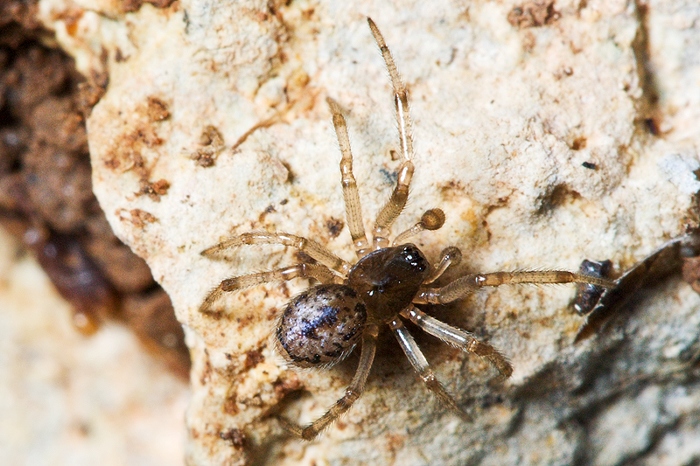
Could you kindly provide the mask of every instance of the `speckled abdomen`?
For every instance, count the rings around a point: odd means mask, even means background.
[[[303,367],[328,367],[340,361],[350,353],[361,337],[367,315],[365,306],[352,288],[342,285],[329,284],[316,286],[298,295],[284,308],[280,323],[277,329],[277,338],[282,354],[292,362]]]

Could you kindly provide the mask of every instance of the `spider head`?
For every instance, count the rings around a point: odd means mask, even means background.
[[[430,273],[431,269],[426,258],[417,246],[408,243],[402,245],[380,249],[365,256],[351,269],[348,278],[348,285],[357,291],[368,308],[368,314],[380,321],[387,321],[411,303],[420,286]]]

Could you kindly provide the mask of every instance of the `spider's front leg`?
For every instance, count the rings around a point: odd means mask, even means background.
[[[348,225],[357,256],[362,257],[370,252],[369,245],[364,227],[358,190],[356,181],[353,172],[353,160],[346,122],[339,105],[336,101],[331,98],[327,98],[327,102],[331,111],[335,130],[342,156],[340,164],[341,177],[341,181]]]
[[[378,334],[378,327],[374,324],[368,324],[363,331],[362,345],[360,359],[355,375],[346,390],[344,395],[322,416],[307,426],[303,427],[293,423],[283,418],[278,418],[286,429],[305,440],[312,440],[320,433],[334,422],[343,414],[348,411],[353,404],[360,396],[364,390],[374,359],[376,351],[376,342]]]
[[[583,283],[608,288],[615,288],[615,282],[611,280],[568,271],[558,271],[530,271],[508,272],[498,272],[483,274],[471,274],[463,276],[440,288],[422,288],[413,302],[419,304],[444,304],[462,299],[477,290],[485,286],[497,286],[509,284],[549,284],[572,283]]]
[[[389,246],[388,238],[391,226],[404,208],[408,198],[409,188],[414,171],[413,159],[414,153],[412,135],[412,124],[409,112],[408,97],[407,89],[400,76],[390,51],[380,31],[374,22],[368,17],[369,27],[381,52],[391,79],[394,95],[394,101],[399,132],[399,139],[403,161],[399,169],[396,185],[389,200],[378,214],[373,231],[374,245],[376,249]]]

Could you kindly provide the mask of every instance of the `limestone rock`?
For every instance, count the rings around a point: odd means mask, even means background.
[[[189,464],[389,464],[570,464],[576,462],[615,464],[632,459],[655,464],[678,464],[698,457],[698,373],[696,360],[700,297],[676,277],[644,292],[593,339],[571,345],[581,320],[568,306],[575,290],[569,286],[488,289],[454,306],[430,310],[437,316],[485,338],[511,358],[516,371],[505,383],[484,362],[421,336],[417,338],[442,381],[476,420],[467,424],[445,411],[418,380],[389,333],[380,340],[379,355],[364,395],[344,418],[311,444],[287,436],[272,414],[309,423],[339,397],[355,371],[356,356],[330,371],[300,371],[283,367],[269,342],[279,307],[308,284],[301,281],[257,287],[231,296],[225,313],[217,318],[197,312],[206,294],[224,278],[296,263],[294,252],[270,246],[241,248],[233,263],[213,262],[199,253],[227,236],[254,230],[281,230],[315,239],[346,260],[354,260],[340,190],[339,153],[325,98],[331,96],[345,109],[367,228],[389,195],[399,162],[392,156],[398,148],[389,78],[364,19],[369,14],[380,27],[410,90],[417,165],[409,203],[393,230],[409,228],[425,209],[438,206],[448,214],[443,229],[418,236],[416,242],[434,261],[446,245],[459,245],[466,259],[456,272],[531,269],[576,269],[583,258],[608,259],[622,272],[670,238],[695,225],[700,113],[698,8],[692,1],[608,2],[381,2],[212,2],[184,0],[160,10],[148,4],[127,15],[111,2],[43,0],[43,18],[88,75],[107,72],[110,83],[88,122],[94,189],[116,233],[145,259],[171,298],[187,333],[193,357],[192,398],[187,414]]]

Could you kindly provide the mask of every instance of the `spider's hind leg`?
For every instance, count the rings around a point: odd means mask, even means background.
[[[312,440],[325,429],[338,419],[341,415],[348,411],[353,404],[360,396],[364,390],[374,359],[376,351],[376,342],[378,334],[378,329],[376,325],[370,324],[364,329],[360,359],[355,375],[346,390],[344,395],[322,416],[307,426],[303,427],[293,423],[283,418],[278,418],[286,429],[305,440]]]
[[[321,245],[317,242],[313,240],[283,232],[262,232],[250,232],[231,237],[201,252],[202,255],[215,260],[233,261],[236,257],[234,253],[235,249],[242,246],[263,244],[282,245],[296,248],[298,250],[307,254],[313,259],[328,268],[344,275],[351,269],[350,264],[340,258]]]
[[[312,278],[322,283],[334,283],[340,279],[329,269],[323,265],[303,263],[292,266],[281,268],[269,271],[251,274],[225,279],[214,289],[209,293],[198,310],[203,313],[214,313],[218,311],[211,309],[222,297],[226,292],[233,292],[254,286],[274,281],[287,281],[297,278]]]

